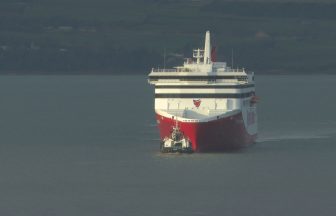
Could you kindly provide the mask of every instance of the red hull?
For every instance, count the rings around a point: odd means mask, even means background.
[[[178,122],[180,129],[184,134],[187,137],[191,140],[193,150],[197,152],[204,152],[225,151],[234,149],[238,149],[246,146],[255,142],[257,134],[252,135],[248,134],[245,128],[241,112],[237,114],[229,117],[228,117],[208,122]],[[156,114],[161,139],[170,135],[172,128],[176,123],[174,119],[169,118]]]

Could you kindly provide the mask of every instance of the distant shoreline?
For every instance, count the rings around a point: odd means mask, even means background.
[[[113,73],[110,71],[60,71],[56,72],[44,71],[46,72],[40,71],[0,71],[0,75],[3,76],[32,76],[36,75],[41,76],[47,75],[45,76],[56,76],[58,75],[67,76],[65,75],[74,76],[78,75],[83,76],[83,75],[90,76],[122,76],[126,75],[130,76],[139,75],[139,76],[146,75],[150,72],[150,68],[147,73],[146,71],[139,72],[133,73],[135,72],[121,72]],[[336,72],[330,71],[314,73],[315,72],[299,72],[295,71],[271,70],[268,71],[264,70],[260,71],[256,70],[248,70],[249,72],[253,72],[257,75],[336,75]]]

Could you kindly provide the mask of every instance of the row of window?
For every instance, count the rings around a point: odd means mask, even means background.
[[[157,93],[155,94],[155,98],[246,98],[251,96],[254,95],[254,92],[250,92],[246,93],[214,93],[208,94],[210,93],[190,94],[184,94],[178,93],[174,94],[170,93]]]
[[[203,81],[214,82],[219,79],[236,79],[239,81],[245,81],[247,80],[247,76],[150,76],[149,79],[151,81],[157,81],[160,79],[168,79],[168,80],[172,79],[176,80],[177,79],[181,81]]]
[[[256,86],[253,84],[248,84],[246,85],[230,85],[232,86],[225,85],[227,86],[221,85],[163,85],[155,86],[156,89],[193,89],[230,89],[237,89],[250,88]]]

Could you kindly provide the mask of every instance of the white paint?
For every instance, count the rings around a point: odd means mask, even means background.
[[[206,64],[210,64],[211,62],[211,58],[210,54],[211,50],[210,37],[210,31],[207,31],[205,37],[204,55],[204,58],[203,63]]]
[[[256,91],[254,87],[244,88],[233,88],[238,85],[246,86],[244,85],[254,84],[254,73],[248,73],[243,69],[233,69],[227,66],[226,62],[211,62],[211,51],[210,32],[206,31],[204,50],[196,49],[193,52],[193,57],[196,61],[187,60],[183,66],[176,67],[175,69],[153,69],[149,75],[157,77],[167,76],[182,77],[201,76],[205,77],[212,76],[233,76],[236,78],[211,80],[200,80],[188,81],[183,78],[165,79],[149,80],[150,84],[157,86],[176,85],[182,85],[186,86],[190,85],[209,86],[226,86],[232,88],[219,89],[221,88],[159,88],[155,89],[155,94],[242,94]],[[155,112],[168,118],[177,117],[179,121],[192,122],[206,122],[235,115],[241,112],[243,117],[244,124],[248,133],[252,135],[257,133],[257,118],[256,105],[250,103],[251,97],[246,98],[159,98],[155,98]],[[196,108],[193,99],[201,101],[200,106]],[[254,121],[251,120],[253,115]],[[203,62],[200,61],[203,57]]]

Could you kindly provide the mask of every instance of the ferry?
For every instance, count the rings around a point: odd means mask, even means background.
[[[220,62],[216,61],[216,49],[211,47],[210,33],[208,30],[205,35],[205,42],[204,49],[194,49],[192,58],[187,58],[182,66],[178,66],[171,69],[152,69],[148,76],[148,82],[155,86],[155,109],[156,119],[160,135],[162,152],[171,152],[171,148],[178,152],[212,152],[233,150],[248,146],[256,141],[258,130],[257,123],[257,106],[258,98],[255,92],[255,77],[254,72],[248,72],[244,68],[236,69],[229,67],[226,62]],[[165,148],[164,142],[172,137],[172,134],[177,132],[183,134],[183,138],[187,144],[175,146],[174,142]]]

